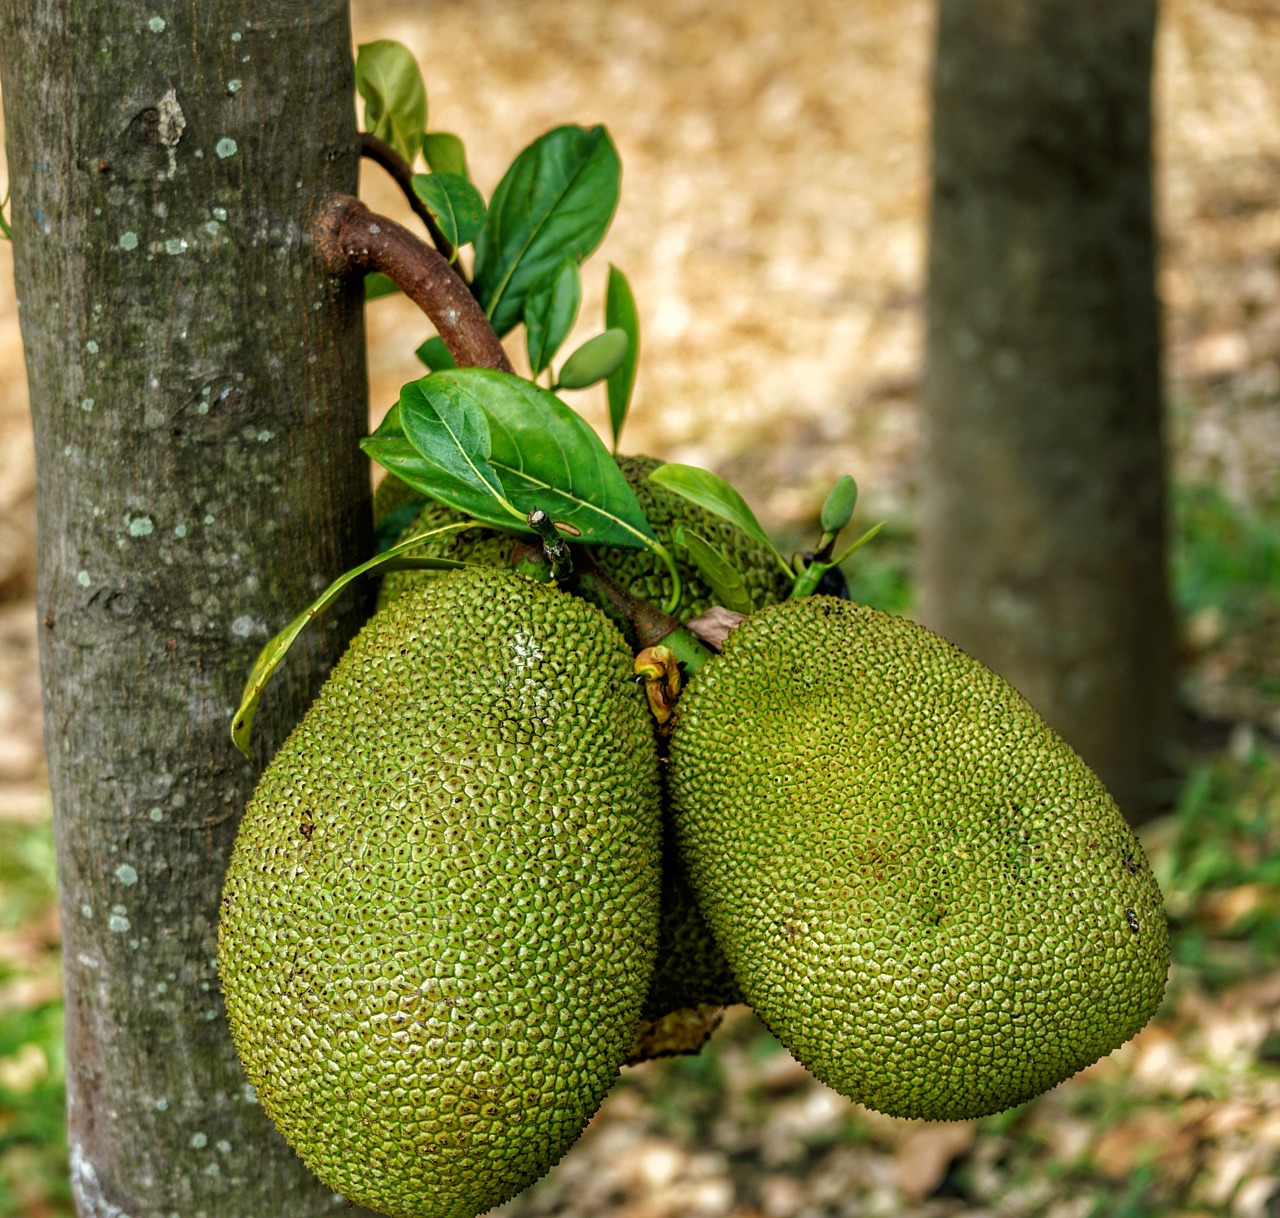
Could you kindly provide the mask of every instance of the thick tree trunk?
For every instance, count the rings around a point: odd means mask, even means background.
[[[1172,699],[1172,629],[1166,577],[1159,317],[1154,285],[1155,245],[1152,212],[1150,82],[1156,0],[942,0],[938,24],[934,104],[934,180],[930,239],[925,456],[922,477],[921,595],[925,621],[1001,673],[1023,692],[1102,775],[1130,816],[1142,815]]]
[[[223,1016],[214,954],[220,885],[239,815],[256,777],[229,742],[229,720],[255,652],[332,578],[368,554],[368,471],[356,444],[366,425],[363,332],[359,291],[322,270],[306,231],[321,196],[355,189],[358,166],[346,0],[186,0],[168,4],[0,0],[0,51],[13,199],[16,275],[37,442],[41,638],[47,744],[55,810],[65,957],[71,1174],[80,1214],[100,1218],[315,1216],[344,1205],[307,1173],[270,1126],[238,1067]],[[309,700],[364,610],[356,601],[316,627],[269,696],[258,740],[268,756]]]

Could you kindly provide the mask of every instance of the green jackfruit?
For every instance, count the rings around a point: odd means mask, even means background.
[[[968,1119],[1020,1104],[1110,1052],[1143,1027],[1161,1001],[1170,956],[1160,893],[1138,842],[1099,780],[1010,685],[919,625],[848,602],[813,596],[764,609],[732,632],[722,653],[702,666],[679,703],[671,744],[670,793],[679,842],[701,908],[753,1008],[804,1065],[841,1093],[890,1115],[935,1119]]]
[[[676,616],[685,622],[705,612],[714,601],[713,593],[674,541],[674,533],[680,525],[698,533],[720,549],[740,573],[753,604],[759,607],[786,599],[791,583],[767,549],[734,525],[647,479],[662,462],[646,456],[624,456],[616,458],[657,538],[674,550],[684,590]],[[647,550],[599,546],[592,551],[599,565],[620,585],[637,597],[662,606],[670,593],[670,577],[660,559]],[[433,540],[414,554],[498,565],[506,564],[513,537],[493,529],[478,529]],[[411,585],[434,576],[431,572],[407,570],[390,573],[384,578],[378,604],[385,604]],[[401,537],[406,537],[463,518],[445,507],[429,504]],[[385,502],[399,503],[389,491]]]
[[[643,696],[631,678],[631,658],[616,628],[586,603],[510,572],[471,568],[420,584],[369,621],[263,776],[242,821],[225,885],[218,958],[230,1025],[243,1065],[267,1113],[310,1168],[336,1192],[398,1218],[469,1218],[502,1202],[543,1174],[576,1139],[626,1057],[653,964],[658,914],[660,834],[657,761]]]
[[[395,474],[387,473],[375,488],[372,503],[375,526],[385,517],[397,510],[423,498],[422,494],[412,488]]]

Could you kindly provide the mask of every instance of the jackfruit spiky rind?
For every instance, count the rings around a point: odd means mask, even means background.
[[[1016,691],[973,659],[918,625],[852,603],[814,596],[764,610],[733,630],[721,655],[703,666],[680,701],[671,749],[670,791],[680,844],[699,903],[751,1005],[799,1060],[831,1087],[886,1114],[929,1119],[965,1119],[1000,1111],[1042,1092],[1119,1046],[1145,1024],[1160,1002],[1170,957],[1160,893],[1138,842],[1098,779]]]
[[[771,552],[732,523],[649,480],[649,475],[663,463],[648,456],[620,456],[615,459],[635,493],[641,509],[660,541],[675,546],[674,535],[679,526],[695,531],[718,548],[741,575],[746,593],[756,609],[787,599],[792,581],[781,569]],[[610,548],[600,560],[602,567],[634,596],[664,605],[671,591],[670,576],[661,560],[648,551]],[[675,616],[685,622],[706,612],[715,601],[714,593],[683,550],[674,546],[682,583],[682,598]]]
[[[544,1173],[575,1140],[627,1056],[652,967],[658,909],[660,832],[657,764],[647,717],[622,638],[602,614],[578,600],[509,572],[469,569],[424,582],[372,619],[352,644],[310,710],[267,769],[242,822],[225,886],[218,955],[229,1021],[245,1070],[268,1114],[311,1169],[343,1196],[400,1218],[469,1218],[507,1199]]]

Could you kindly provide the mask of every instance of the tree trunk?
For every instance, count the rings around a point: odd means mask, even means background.
[[[925,621],[1009,679],[1101,774],[1131,818],[1143,815],[1172,700],[1172,628],[1165,570],[1165,509],[1159,328],[1152,205],[1150,87],[1156,0],[941,0],[937,37],[933,129],[934,179],[930,239],[924,465],[922,476],[921,597]]]
[[[257,774],[231,747],[228,723],[256,651],[330,580],[370,552],[368,468],[356,445],[367,424],[363,331],[359,289],[322,271],[306,231],[321,196],[355,190],[358,164],[346,0],[226,0],[169,4],[0,0],[0,53],[11,173],[17,286],[36,434],[44,711],[58,850],[65,965],[71,1179],[81,1216],[119,1218],[316,1215],[345,1204],[310,1176],[271,1127],[239,1069],[224,1020],[214,955],[221,884],[237,821]],[[314,626],[269,692],[258,739],[268,757],[305,706],[364,612],[355,600]]]

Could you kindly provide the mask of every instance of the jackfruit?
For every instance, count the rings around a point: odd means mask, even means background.
[[[1017,692],[966,654],[916,624],[846,601],[812,596],[762,610],[731,633],[722,654],[703,664],[679,702],[671,743],[670,792],[679,843],[700,906],[753,1009],[803,1064],[833,1089],[889,1115],[941,1120],[974,1118],[1022,1103],[1110,1052],[1141,1029],[1160,1002],[1170,956],[1160,893],[1138,842],[1099,780]]]
[[[269,1116],[315,1174],[343,1196],[399,1218],[469,1218],[509,1198],[545,1172],[569,1147],[597,1106],[628,1052],[653,965],[658,914],[660,834],[658,764],[642,693],[631,679],[631,658],[617,630],[591,605],[511,572],[469,567],[420,584],[373,618],[355,639],[313,704],[263,775],[239,831],[224,890],[218,957],[230,1025],[244,1068]]]
[[[422,499],[422,494],[411,487],[395,474],[387,473],[378,484],[373,493],[372,507],[375,526],[391,513]]]
[[[682,583],[682,598],[675,616],[685,622],[707,611],[715,596],[674,539],[680,526],[696,532],[716,546],[742,575],[745,589],[756,607],[785,600],[791,583],[766,548],[734,525],[647,478],[662,463],[646,456],[619,456],[616,461],[636,495],[640,508],[660,541],[674,551]],[[608,575],[634,596],[662,606],[671,591],[670,576],[660,559],[650,551],[615,547],[593,547],[593,556]],[[505,565],[514,538],[497,530],[479,528],[427,542],[415,555],[450,558],[494,565]],[[386,604],[407,587],[435,576],[433,571],[395,570],[384,578],[378,604]],[[401,537],[463,519],[459,515],[437,504],[428,504]],[[396,502],[389,491],[386,503]]]

